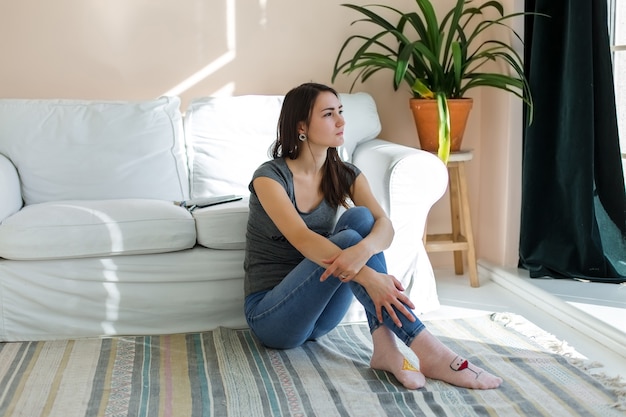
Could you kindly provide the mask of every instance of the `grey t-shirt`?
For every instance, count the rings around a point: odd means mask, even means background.
[[[272,289],[296,266],[304,259],[303,255],[289,243],[274,224],[261,205],[253,187],[252,182],[259,177],[267,177],[273,179],[283,186],[292,203],[304,221],[308,228],[323,236],[329,236],[334,226],[337,209],[332,208],[325,199],[315,208],[309,212],[304,213],[297,209],[295,198],[292,174],[283,158],[276,158],[261,165],[255,172],[249,186],[250,193],[249,212],[246,237],[246,250],[244,264],[245,276],[244,285],[245,297],[256,292]],[[358,176],[360,171],[356,166],[346,163]]]

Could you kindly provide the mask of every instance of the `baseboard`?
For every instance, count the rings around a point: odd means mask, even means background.
[[[525,280],[506,269],[483,260],[478,260],[479,277],[490,280],[527,301],[551,316],[588,337],[626,359],[626,334],[585,312],[571,305],[549,293],[529,283]]]

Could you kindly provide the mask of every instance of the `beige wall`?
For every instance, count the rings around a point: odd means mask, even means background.
[[[29,98],[144,99],[167,94],[181,95],[184,109],[191,98],[205,95],[284,94],[289,88],[306,81],[329,83],[333,64],[341,43],[353,30],[348,24],[358,16],[331,0],[57,0],[0,1],[0,97]],[[517,261],[517,241],[519,217],[519,103],[499,92],[473,91],[475,106],[469,123],[464,147],[475,149],[475,159],[468,164],[469,185],[478,256],[499,264],[514,265]],[[390,74],[380,74],[356,90],[371,92],[378,105],[383,127],[382,138],[417,147],[416,133],[408,107],[409,91],[392,91]],[[432,211],[428,229],[435,231],[447,229],[447,198],[443,199]],[[414,6],[414,0],[392,0],[385,3],[404,9]],[[334,86],[340,91],[347,91],[352,80],[342,77]],[[451,257],[439,253],[432,261],[439,265],[449,264]],[[436,4],[439,9],[452,0],[438,0]]]

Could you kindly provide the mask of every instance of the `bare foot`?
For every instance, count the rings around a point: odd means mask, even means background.
[[[369,365],[374,369],[380,370],[392,373],[405,388],[412,390],[422,388],[425,384],[425,376],[412,364],[408,361],[398,348],[395,342],[395,336],[384,325],[372,333],[373,339],[374,351]]]
[[[422,388],[425,384],[425,376],[406,359],[401,352],[397,351],[398,352],[389,352],[389,355],[383,355],[373,356],[370,363],[372,368],[392,373],[405,388],[412,390]]]
[[[420,364],[421,370],[426,377],[443,381],[461,387],[476,389],[491,389],[499,387],[503,381],[502,379],[480,368],[453,352],[427,330],[423,330],[415,339],[411,345],[411,348],[416,354],[420,360]]]

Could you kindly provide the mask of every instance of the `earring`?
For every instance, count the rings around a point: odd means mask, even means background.
[[[299,134],[298,138],[299,140],[305,142],[307,138],[306,134],[302,133],[300,134]]]

